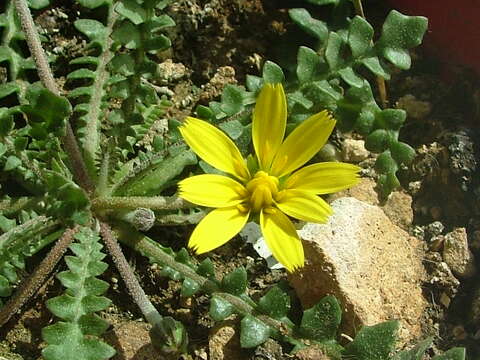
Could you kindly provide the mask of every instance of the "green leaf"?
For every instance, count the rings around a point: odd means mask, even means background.
[[[290,309],[290,298],[288,294],[282,290],[277,286],[273,286],[264,296],[259,299],[257,310],[272,317],[276,319],[280,319],[286,316]]]
[[[390,80],[390,75],[380,61],[379,57],[373,56],[372,57],[364,58],[360,60],[361,63],[372,72],[376,75],[380,76],[386,80]]]
[[[381,111],[379,115],[379,122],[384,128],[388,128],[393,130],[397,130],[401,128],[404,123],[406,119],[406,111],[402,109],[386,109]]]
[[[9,83],[1,84],[0,85],[0,99],[10,95],[19,91],[21,89],[20,88],[16,83],[12,82],[7,82]]]
[[[50,345],[41,351],[43,356],[47,360],[63,360],[67,359],[86,360],[101,360],[108,359],[115,355],[115,350],[110,346],[102,342],[95,338],[85,337],[82,335],[79,325],[60,322],[42,329],[42,336]]]
[[[171,42],[169,38],[164,35],[158,35],[151,39],[146,40],[143,45],[146,51],[162,51],[171,47]]]
[[[252,92],[256,93],[260,91],[262,87],[263,83],[263,79],[260,77],[248,74],[246,77],[246,82],[245,84],[247,89]]]
[[[121,0],[123,1],[118,1],[115,7],[115,11],[126,18],[130,20],[133,24],[138,25],[146,21],[147,17],[146,10],[141,6],[134,0]]]
[[[411,349],[410,350],[402,351],[398,353],[395,355],[393,360],[422,360],[425,352],[430,346],[432,342],[433,338],[427,338],[421,342]]]
[[[180,295],[183,297],[190,297],[192,296],[200,290],[200,285],[195,281],[191,279],[187,278],[186,277],[184,281],[183,281]]]
[[[464,348],[460,348],[456,347],[458,348],[453,348],[449,350],[442,355],[438,355],[431,359],[434,360],[465,360],[466,355],[466,351]]]
[[[353,341],[346,346],[342,357],[349,358],[354,358],[358,360],[390,360],[390,354],[394,349],[399,325],[399,321],[389,321],[372,326],[363,326]]]
[[[129,181],[117,191],[117,195],[134,196],[151,196],[158,195],[167,183],[181,173],[186,166],[196,164],[197,160],[195,155],[193,152],[184,150],[174,156],[168,157],[158,163],[151,166],[148,170]]]
[[[299,49],[297,56],[297,66],[296,73],[299,80],[301,82],[311,81],[318,77],[324,70],[324,63],[322,58],[313,50],[307,47],[301,46]]]
[[[428,22],[427,18],[419,16],[406,16],[392,9],[382,27],[382,33],[378,43],[384,57],[400,69],[409,69],[411,65],[411,60],[407,49],[417,46],[421,43],[428,26]]]
[[[66,98],[56,95],[44,88],[39,86],[30,86],[25,96],[29,104],[21,107],[23,112],[26,114],[31,126],[34,128],[40,126],[46,132],[59,136],[63,136],[65,132],[65,127],[66,121],[72,112],[72,108],[69,102]]]
[[[300,327],[301,335],[320,342],[335,340],[341,320],[341,309],[335,297],[331,296],[326,296],[319,301],[316,305],[304,312]]]
[[[113,57],[109,65],[114,72],[122,75],[127,77],[135,74],[135,61],[131,54],[118,54]]]
[[[222,102],[221,109],[227,116],[231,116],[241,111],[243,107],[243,92],[239,87],[229,84],[224,87],[221,98]]]
[[[76,0],[80,5],[90,9],[93,9],[108,3],[109,5],[111,2],[111,0]]]
[[[271,334],[271,330],[268,326],[258,319],[253,316],[249,314],[242,319],[241,324],[240,341],[241,347],[246,348],[250,348],[258,346],[264,342],[269,338]]]
[[[350,23],[348,37],[348,43],[350,47],[353,57],[357,58],[364,55],[372,46],[373,33],[374,33],[373,27],[364,19],[357,15],[353,19]]]
[[[246,271],[244,267],[239,267],[234,270],[223,277],[222,282],[222,289],[226,292],[230,293],[234,295],[241,295],[245,293],[247,286],[247,275]]]
[[[4,166],[4,171],[10,171],[15,169],[21,165],[21,160],[15,156],[14,155],[10,155],[7,159]]]
[[[11,295],[12,293],[12,288],[8,279],[1,275],[0,276],[0,297],[7,297]]]
[[[380,190],[380,194],[385,197],[389,195],[392,191],[399,187],[400,187],[400,183],[394,172],[388,172],[390,173],[380,175],[377,181],[377,184]]]
[[[263,67],[263,71],[262,74],[263,80],[267,83],[282,83],[286,80],[285,79],[283,72],[280,66],[279,66],[273,62],[269,61],[266,61]]]
[[[95,72],[91,70],[83,68],[74,71],[68,74],[67,77],[68,80],[79,79],[94,79],[96,76]]]
[[[129,21],[125,20],[118,25],[114,30],[111,36],[114,40],[123,45],[128,49],[136,49],[140,47],[142,40],[139,28]]]
[[[100,43],[104,43],[107,35],[107,28],[100,22],[96,20],[90,19],[79,19],[74,22],[74,25],[77,30],[81,32],[88,37],[91,41]]]
[[[338,73],[345,82],[351,86],[358,87],[362,87],[363,85],[364,80],[356,74],[355,73],[351,67],[345,67],[345,68],[338,70]]]
[[[401,142],[393,142],[390,146],[390,148],[391,154],[394,160],[399,164],[406,164],[406,165],[410,164],[413,160],[415,156],[415,150],[409,145],[405,143]]]
[[[9,114],[8,109],[6,108],[0,108],[0,137],[2,137],[7,136],[14,127],[14,123],[13,116]]]
[[[387,150],[385,151],[379,155],[375,163],[375,169],[378,173],[383,174],[394,172],[398,170],[398,166],[396,161],[392,158],[390,151],[391,150]]]
[[[215,272],[214,265],[210,258],[205,258],[200,264],[197,269],[197,273],[200,275],[210,278],[214,278],[215,276]]]
[[[295,9],[290,9],[289,14],[290,18],[304,31],[310,35],[318,39],[321,43],[325,42],[328,36],[328,28],[326,24],[322,21],[312,18],[308,11],[302,8]]]
[[[231,303],[219,297],[220,296],[213,295],[210,302],[210,306],[209,313],[213,320],[217,321],[221,321],[233,314],[235,309]]]
[[[220,124],[219,125],[220,128],[229,135],[229,137],[233,139],[234,140],[238,139],[242,134],[244,130],[244,126],[237,120],[233,120],[225,122],[224,122]]]
[[[387,149],[391,143],[392,137],[389,131],[382,129],[377,129],[368,135],[365,141],[365,145],[366,149],[375,153],[380,153]]]
[[[329,66],[332,71],[336,70],[344,66],[344,60],[342,56],[343,40],[338,34],[334,32],[330,32],[327,42],[327,46],[325,52],[325,58]]]
[[[28,0],[27,2],[29,7],[33,9],[38,10],[50,5],[50,0]]]

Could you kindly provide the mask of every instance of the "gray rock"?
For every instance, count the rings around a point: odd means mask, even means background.
[[[343,332],[351,336],[363,325],[372,325],[393,318],[401,320],[402,326],[400,338],[403,342],[421,335],[420,321],[427,303],[422,294],[422,283],[425,273],[422,263],[423,254],[422,243],[391,222],[380,207],[369,205],[353,198],[340,198],[331,204],[334,211],[327,224],[317,224],[307,223],[301,231],[306,257],[306,266],[289,277],[290,281],[305,308],[311,307],[327,294],[334,294],[343,306]]]
[[[368,158],[371,153],[365,149],[364,141],[362,140],[349,139],[345,139],[343,143],[342,150],[342,156],[344,161],[352,163],[358,163]]]

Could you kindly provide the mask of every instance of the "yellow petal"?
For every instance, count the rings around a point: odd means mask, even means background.
[[[248,193],[244,186],[232,179],[226,176],[211,174],[205,174],[187,178],[179,182],[179,196],[192,203],[204,206],[217,208],[234,206],[241,203],[248,195]]]
[[[295,189],[309,191],[318,194],[327,194],[332,193],[352,187],[359,182],[358,172],[362,169],[359,167],[351,164],[338,162],[324,162],[322,163],[318,163],[307,166],[293,173],[285,182],[284,187],[288,189]]]
[[[277,209],[271,208],[262,210],[260,217],[260,223],[263,235],[268,246],[276,260],[286,267],[289,272],[293,272],[298,268],[303,267],[304,263],[304,256],[303,247],[295,228],[287,216]]]
[[[285,94],[282,84],[271,84],[267,83],[263,87],[258,97],[253,114],[252,129],[252,135],[255,152],[259,161],[260,168],[264,170],[268,170],[274,156],[281,144],[283,140],[285,132],[287,115],[287,107]]]
[[[292,217],[305,221],[320,223],[325,223],[329,217],[333,212],[330,206],[321,198],[313,194],[313,193],[300,190],[284,190],[277,194],[277,200],[276,205],[281,211]]]
[[[249,216],[249,212],[242,212],[236,207],[230,207],[228,208],[220,208],[212,211],[204,217],[194,230],[189,240],[188,247],[193,248],[198,255],[212,250],[224,244],[236,235],[243,228],[247,221]]]
[[[329,115],[327,111],[323,111],[312,116],[304,121],[292,131],[280,147],[273,161],[271,168],[271,174],[280,177],[292,172],[307,162],[323,147],[331,133],[335,125],[335,120]]]
[[[191,117],[187,117],[184,121],[183,125],[178,128],[186,142],[199,157],[212,166],[220,170],[233,175],[240,179],[245,180],[249,178],[248,170],[239,150],[232,140],[220,130],[214,126],[204,121]]]

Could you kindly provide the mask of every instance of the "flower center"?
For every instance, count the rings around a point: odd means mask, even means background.
[[[273,202],[274,198],[278,192],[278,185],[279,183],[278,178],[269,175],[263,171],[258,171],[253,178],[246,184],[246,188],[249,194],[249,200],[251,209],[255,212],[259,212],[263,208],[271,206]]]

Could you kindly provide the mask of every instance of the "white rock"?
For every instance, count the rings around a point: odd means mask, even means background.
[[[465,228],[457,228],[445,235],[444,241],[443,258],[454,274],[460,277],[467,278],[473,276],[476,271],[472,252],[469,250],[467,236]]]
[[[345,139],[343,143],[342,150],[342,157],[344,161],[354,163],[358,163],[368,158],[371,152],[365,149],[365,144],[363,140]]]
[[[335,295],[343,307],[343,332],[349,335],[354,335],[362,325],[371,325],[391,319],[401,319],[402,327],[400,338],[403,342],[421,335],[421,318],[427,303],[422,294],[422,281],[426,275],[422,264],[423,251],[420,241],[392,223],[379,207],[370,205],[353,198],[339,198],[331,204],[334,211],[327,224],[306,224],[300,232],[304,246],[306,258],[306,267],[288,277],[305,308],[311,307],[327,294]]]

